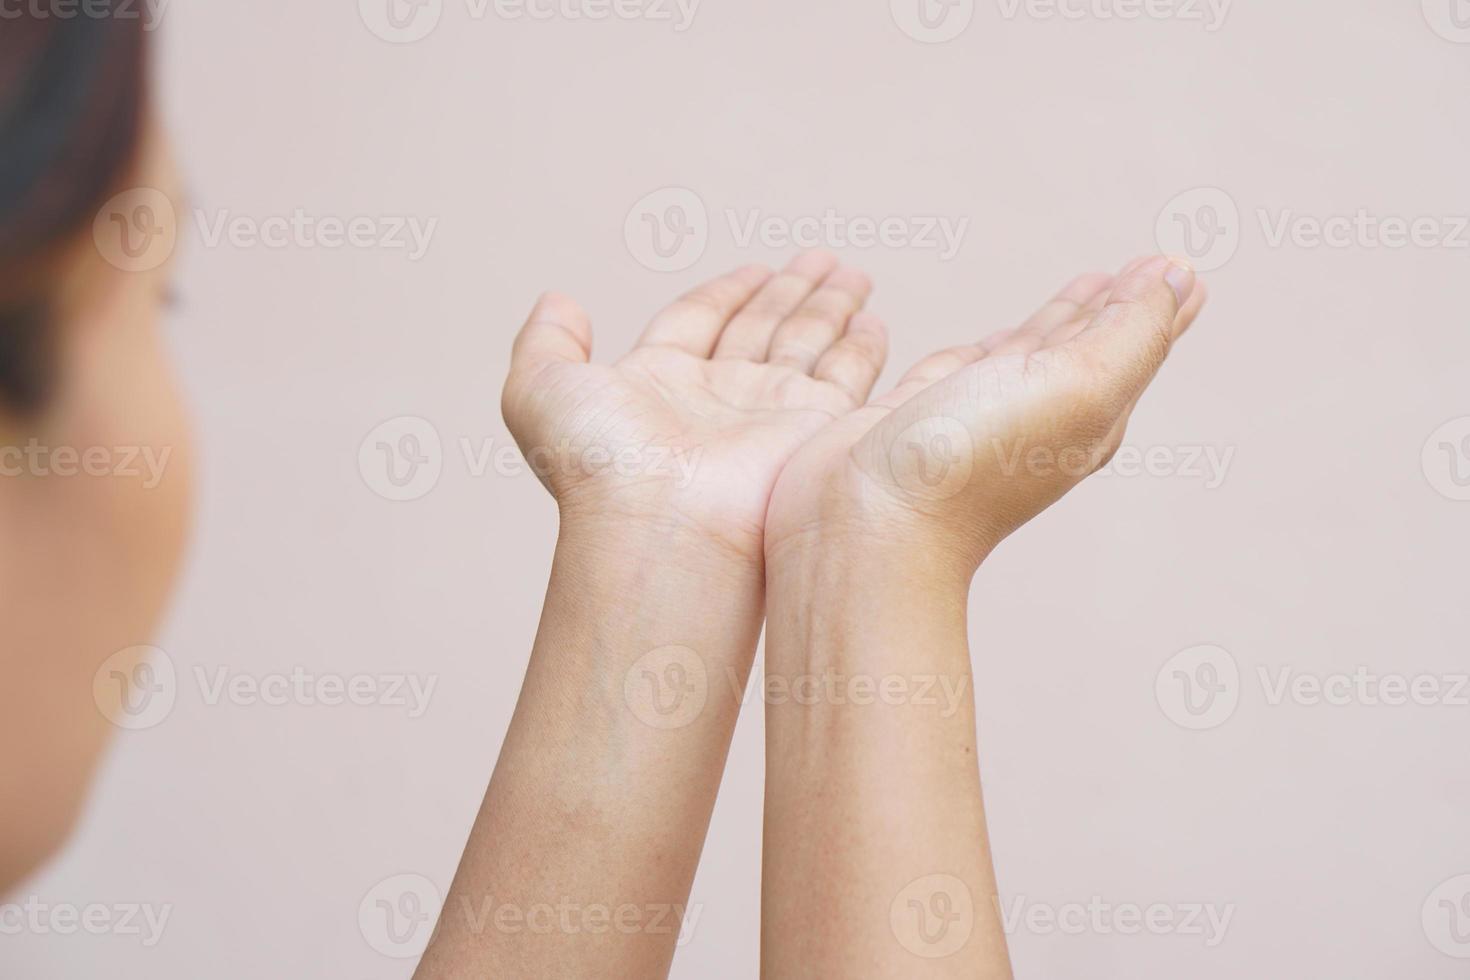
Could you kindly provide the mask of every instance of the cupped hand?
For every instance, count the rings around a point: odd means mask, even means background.
[[[564,516],[684,527],[742,557],[761,560],[764,521],[777,476],[798,448],[820,430],[865,402],[887,356],[883,324],[862,310],[872,288],[867,277],[823,252],[801,255],[778,274],[757,266],[746,267],[699,286],[656,315],[633,350],[611,366],[589,363],[593,337],[588,316],[574,300],[555,294],[543,295],[516,340],[503,399],[503,416],[527,459],[557,500]]]
[[[1020,327],[929,356],[913,367],[896,388],[822,430],[790,460],[774,492],[766,530],[768,562],[794,550],[831,552],[840,542],[868,552],[904,553],[969,574],[1002,539],[1107,463],[1121,444],[1131,413],[1177,338],[1195,321],[1207,293],[1185,262],[1152,256],[1132,263],[1115,276],[1094,273],[1076,278]]]

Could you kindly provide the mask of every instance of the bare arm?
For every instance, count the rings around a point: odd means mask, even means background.
[[[965,616],[969,580],[993,547],[1105,463],[1121,442],[1130,413],[1179,334],[1193,321],[1206,296],[1187,266],[1159,257],[1135,261],[1116,277],[1097,273],[1076,279],[1019,328],[933,355],[916,365],[894,390],[829,426],[792,459],[773,494],[766,539],[769,591],[768,673],[784,692],[768,691],[762,974],[775,980],[805,976],[1009,977],[1010,965],[999,918],[978,769]],[[800,682],[817,696],[795,697]]]
[[[839,545],[772,567],[767,669],[768,682],[763,971],[767,976],[902,976],[1009,977],[1005,937],[999,927],[976,753],[973,690],[966,636],[964,583],[885,564],[871,564]]]
[[[700,910],[685,908],[761,626],[764,596],[763,522],[779,469],[815,431],[862,403],[883,362],[882,326],[856,315],[869,293],[866,278],[826,255],[811,253],[777,274],[750,267],[706,284],[656,317],[633,352],[609,368],[589,364],[591,329],[579,307],[562,297],[545,297],[520,335],[505,400],[507,422],[561,507],[562,526],[543,618],[513,722],[434,939],[419,968],[420,977],[656,977],[667,974],[683,921],[687,936]]]
[[[760,568],[743,566],[669,528],[634,535],[592,527],[567,527],[559,544],[543,617],[518,707],[441,921],[438,938],[423,960],[419,976],[567,976],[652,977],[667,973],[681,931],[697,927],[698,911],[685,908],[738,712],[738,693],[747,677],[760,626]]]

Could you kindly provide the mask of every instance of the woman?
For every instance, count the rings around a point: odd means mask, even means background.
[[[612,366],[592,365],[590,320],[569,298],[545,295],[517,339],[503,408],[527,457],[546,452],[569,465],[542,473],[563,515],[550,589],[521,700],[421,976],[658,976],[668,971],[741,698],[720,693],[744,684],[767,615],[769,697],[763,965],[769,975],[1008,976],[978,777],[965,617],[969,579],[996,544],[1107,461],[1144,389],[1205,300],[1188,267],[1159,256],[1074,280],[1021,327],[935,354],[913,367],[894,390],[868,401],[886,357],[884,326],[863,311],[871,283],[827,254],[805,254],[779,273],[750,266],[700,286],[654,318],[637,348]],[[20,461],[0,481],[0,601],[8,630],[0,659],[0,744],[25,748],[0,755],[0,892],[63,842],[113,720],[128,712],[131,685],[148,681],[136,649],[153,633],[178,568],[189,496],[184,427],[157,332],[164,268],[138,254],[178,195],[161,138],[148,120],[141,25],[120,17],[50,19],[7,21],[0,45],[0,427],[0,458]],[[102,467],[74,476],[75,458],[143,448],[170,462],[159,478]],[[693,473],[587,464],[638,458],[694,460]]]
[[[800,257],[779,273],[751,266],[702,285],[654,317],[636,348],[612,365],[592,365],[590,317],[568,297],[545,295],[518,336],[504,399],[505,419],[526,456],[557,446],[565,464],[542,473],[562,516],[548,596],[519,702],[467,849],[418,977],[662,976],[698,913],[686,905],[763,620],[766,628],[767,751],[761,946],[764,977],[1009,977],[982,802],[966,618],[971,577],[998,543],[1111,459],[1137,401],[1206,298],[1188,265],[1161,256],[1136,260],[1117,274],[1080,275],[1020,326],[927,357],[911,368],[896,387],[869,401],[887,352],[884,325],[863,310],[871,288],[866,276],[818,252]],[[670,457],[697,461],[691,473],[635,464]],[[627,460],[623,468],[585,465],[594,460]]]
[[[0,22],[0,312],[0,610],[6,630],[0,654],[0,802],[0,892],[14,884],[61,844],[73,823],[111,726],[97,699],[125,698],[136,666],[131,650],[153,634],[176,576],[185,537],[189,478],[185,427],[159,330],[166,269],[128,273],[108,262],[113,247],[93,232],[100,207],[129,188],[146,187],[177,195],[165,148],[149,114],[142,21],[118,16],[120,4],[110,4],[106,16],[65,19],[32,15]],[[145,450],[168,465],[154,472],[134,464]],[[94,678],[105,660],[110,668],[94,697]]]

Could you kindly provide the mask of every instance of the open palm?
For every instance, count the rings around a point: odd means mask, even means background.
[[[893,390],[821,431],[789,462],[774,493],[766,530],[768,556],[811,543],[811,535],[847,535],[871,545],[886,538],[905,550],[922,550],[935,561],[949,554],[970,571],[1005,536],[1050,505],[1109,460],[1121,443],[1130,414],[1179,335],[1193,322],[1206,300],[1206,290],[1186,265],[1162,256],[1134,261],[1115,276],[1095,273],[1078,277],[1020,327],[935,354],[916,364]]]
[[[887,355],[882,323],[861,311],[871,289],[867,277],[825,253],[808,253],[777,274],[752,265],[701,285],[656,315],[633,350],[611,366],[590,364],[591,330],[587,315],[572,299],[545,294],[518,337],[502,403],[506,421],[526,457],[564,509],[685,525],[758,560],[769,497],[782,468],[803,442],[866,400]]]

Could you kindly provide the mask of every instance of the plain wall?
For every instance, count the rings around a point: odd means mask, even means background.
[[[1433,938],[1470,867],[1469,705],[1312,704],[1272,693],[1283,674],[1432,676],[1447,688],[1466,670],[1469,511],[1449,464],[1470,475],[1470,421],[1470,399],[1466,277],[1465,110],[1470,59],[1444,4],[1238,0],[1220,24],[1176,18],[1103,19],[1107,0],[1071,0],[1080,20],[995,0],[954,8],[969,26],[945,44],[911,38],[885,0],[704,0],[687,31],[659,21],[475,18],[472,0],[444,0],[438,28],[414,44],[389,43],[370,32],[354,3],[174,1],[158,35],[163,109],[203,221],[288,215],[438,219],[429,251],[211,244],[195,213],[183,214],[171,335],[201,443],[198,530],[170,623],[157,642],[177,670],[177,703],[159,725],[120,734],[71,848],[9,901],[171,905],[163,939],[149,948],[135,935],[0,934],[0,974],[9,977],[408,977],[414,961],[381,955],[359,928],[358,905],[384,879],[411,872],[447,889],[509,720],[538,617],[556,529],[554,508],[533,475],[473,475],[461,447],[510,446],[497,406],[511,338],[541,289],[568,291],[593,312],[598,358],[621,354],[658,306],[698,280],[745,261],[783,262],[792,249],[738,244],[727,215],[806,216],[968,220],[958,255],[912,245],[838,249],[873,274],[894,345],[887,384],[921,354],[1014,324],[1070,277],[1167,246],[1175,211],[1223,234],[1203,261],[1214,299],[1137,412],[1127,446],[1156,452],[1156,473],[1095,479],[1006,543],[978,573],[971,604],[982,766],[1003,901],[1021,906],[1211,904],[1232,914],[1225,937],[1021,927],[1011,938],[1018,975],[1050,978],[1463,977],[1470,946]],[[742,717],[693,896],[701,916],[673,971],[686,980],[756,976],[762,767],[761,699],[753,694]],[[196,674],[263,677],[299,668],[314,675],[438,678],[422,717],[391,706],[209,703]],[[443,442],[441,479],[415,501],[386,501],[363,475],[358,449],[374,427],[403,415],[428,419]],[[646,195],[670,186],[693,192],[707,212],[707,246],[686,271],[656,272],[625,219]],[[1209,643],[1234,663],[1233,714],[1196,731],[1174,721],[1171,657]],[[1275,237],[1281,217],[1317,219],[1435,217],[1437,242],[1378,248],[1356,230],[1345,248]],[[1221,483],[1199,468],[1207,450],[1229,460]]]

